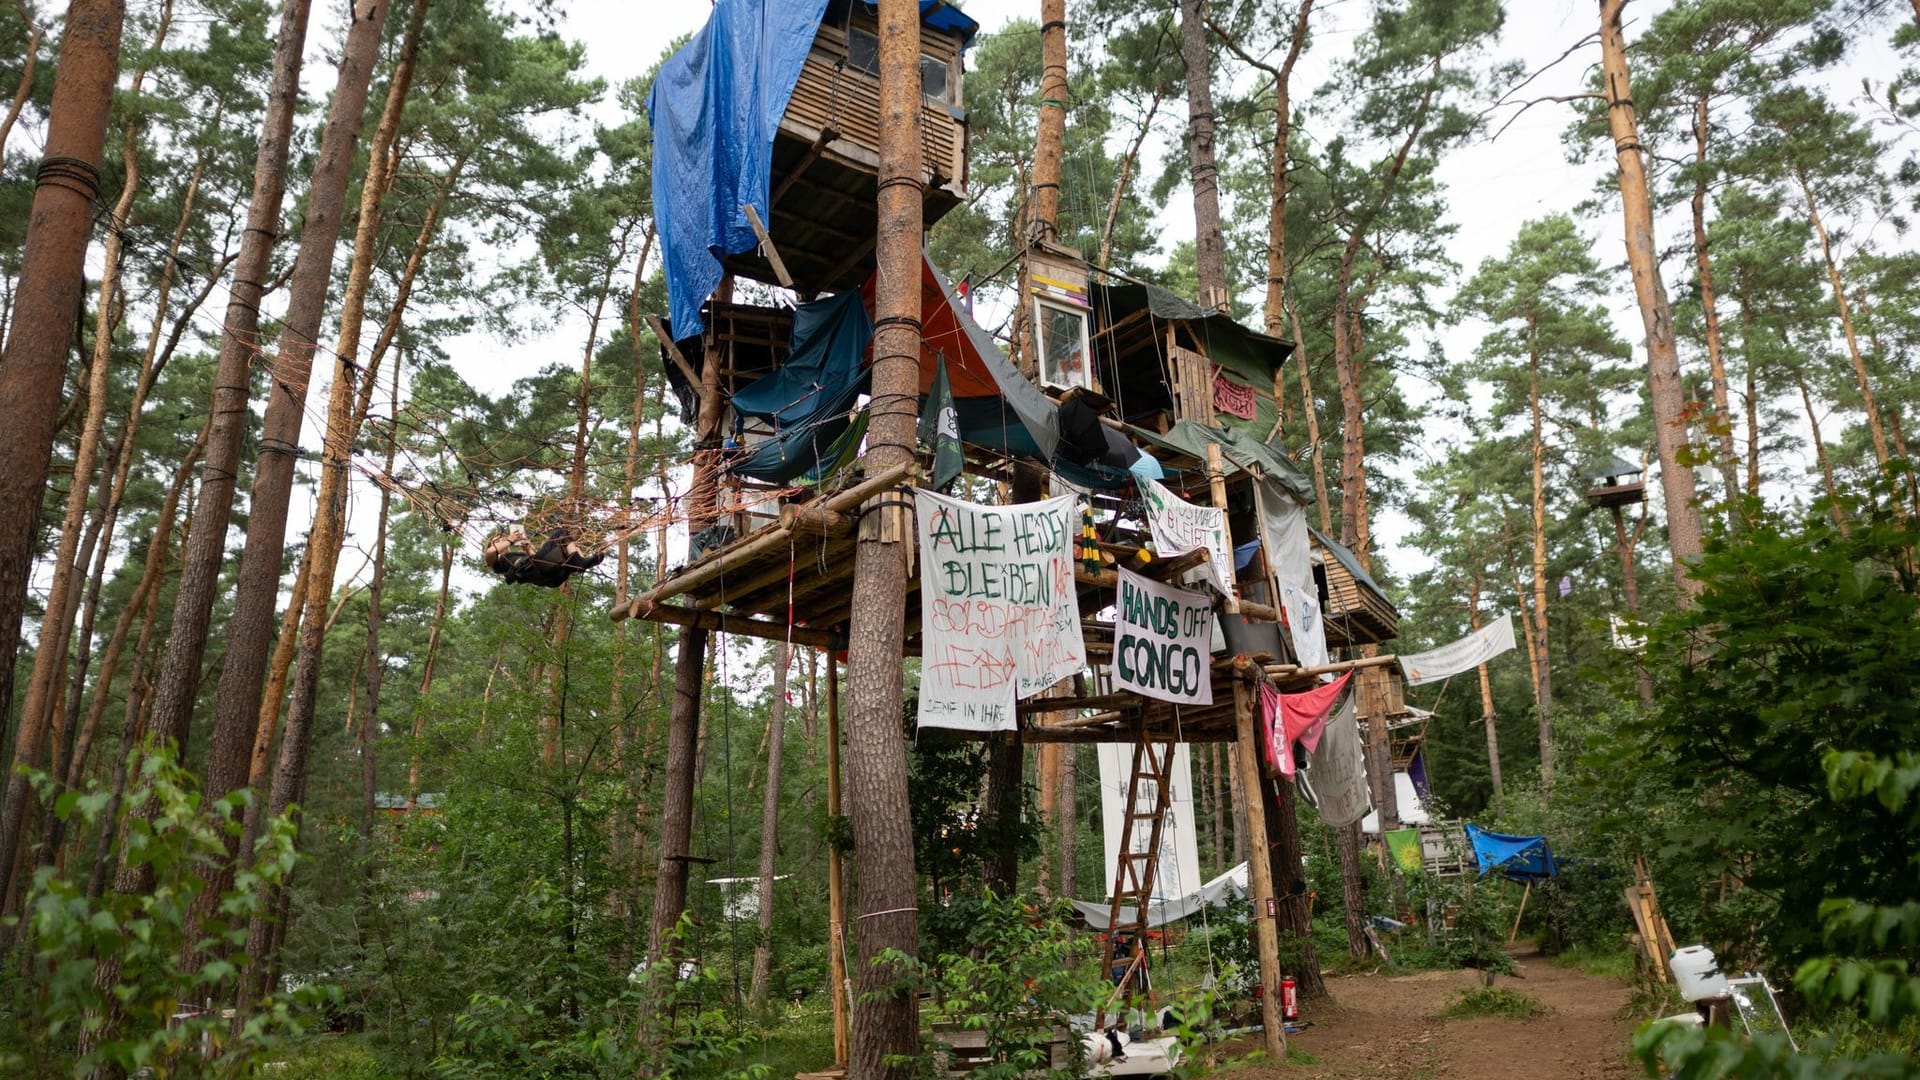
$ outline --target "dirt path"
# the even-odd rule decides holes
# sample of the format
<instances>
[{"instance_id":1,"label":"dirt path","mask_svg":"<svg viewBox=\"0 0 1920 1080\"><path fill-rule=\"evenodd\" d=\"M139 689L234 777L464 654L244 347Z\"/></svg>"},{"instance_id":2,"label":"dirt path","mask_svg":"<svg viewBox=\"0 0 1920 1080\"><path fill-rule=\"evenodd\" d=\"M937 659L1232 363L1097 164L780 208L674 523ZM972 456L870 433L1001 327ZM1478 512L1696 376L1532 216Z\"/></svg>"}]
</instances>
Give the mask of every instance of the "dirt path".
<instances>
[{"instance_id":1,"label":"dirt path","mask_svg":"<svg viewBox=\"0 0 1920 1080\"><path fill-rule=\"evenodd\" d=\"M1313 1026L1291 1041L1318 1059L1315 1064L1235 1070L1231 1075L1251 1080L1525 1080L1624 1080L1642 1075L1625 1059L1634 1023L1623 1014L1630 992L1623 984L1555 966L1537 953L1517 955L1518 977L1501 976L1497 984L1537 998L1549 1011L1526 1021L1498 1018L1443 1020L1440 1014L1453 994L1479 984L1480 974L1472 971L1426 972L1401 977L1360 976L1331 979L1328 985L1336 1003L1307 1010ZM1232 1047L1242 1054L1259 1046L1255 1036Z\"/></svg>"}]
</instances>

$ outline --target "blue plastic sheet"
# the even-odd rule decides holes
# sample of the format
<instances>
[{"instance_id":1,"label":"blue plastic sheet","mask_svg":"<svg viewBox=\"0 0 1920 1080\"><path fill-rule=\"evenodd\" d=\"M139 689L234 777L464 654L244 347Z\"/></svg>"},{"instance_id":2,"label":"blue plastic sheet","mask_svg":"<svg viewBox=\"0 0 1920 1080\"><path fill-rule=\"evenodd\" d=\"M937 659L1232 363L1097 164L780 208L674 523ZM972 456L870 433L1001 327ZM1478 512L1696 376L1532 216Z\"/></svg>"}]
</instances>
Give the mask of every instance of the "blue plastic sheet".
<instances>
[{"instance_id":1,"label":"blue plastic sheet","mask_svg":"<svg viewBox=\"0 0 1920 1080\"><path fill-rule=\"evenodd\" d=\"M1493 833L1468 822L1465 830L1480 872L1485 873L1498 869L1508 877L1521 880L1551 877L1556 873L1561 861L1552 856L1545 836L1524 836Z\"/></svg>"},{"instance_id":2,"label":"blue plastic sheet","mask_svg":"<svg viewBox=\"0 0 1920 1080\"><path fill-rule=\"evenodd\" d=\"M763 222L770 221L770 174L775 135L819 26L828 0L716 0L706 26L662 65L651 90L647 109L654 129L653 201L669 294L670 317L675 334L683 339L703 330L700 307L722 278L721 257L750 250L758 243L743 209L751 203Z\"/></svg>"}]
</instances>

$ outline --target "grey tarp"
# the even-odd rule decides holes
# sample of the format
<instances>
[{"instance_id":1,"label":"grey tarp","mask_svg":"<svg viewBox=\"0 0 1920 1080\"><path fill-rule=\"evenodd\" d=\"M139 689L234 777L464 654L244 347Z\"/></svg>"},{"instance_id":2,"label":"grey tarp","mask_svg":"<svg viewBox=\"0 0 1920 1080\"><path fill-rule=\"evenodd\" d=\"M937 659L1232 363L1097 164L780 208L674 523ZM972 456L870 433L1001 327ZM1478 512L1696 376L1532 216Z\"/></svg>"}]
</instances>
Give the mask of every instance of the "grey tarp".
<instances>
[{"instance_id":1,"label":"grey tarp","mask_svg":"<svg viewBox=\"0 0 1920 1080\"><path fill-rule=\"evenodd\" d=\"M1188 918L1206 908L1225 906L1248 895L1248 864L1243 862L1206 883L1194 892L1177 898L1149 903L1147 922L1148 928L1155 928ZM1071 904L1094 929L1103 931L1110 928L1111 904L1072 899ZM1120 917L1122 925L1132 925L1135 915L1135 906L1123 903Z\"/></svg>"},{"instance_id":2,"label":"grey tarp","mask_svg":"<svg viewBox=\"0 0 1920 1080\"><path fill-rule=\"evenodd\" d=\"M1328 721L1317 748L1310 752L1307 780L1323 822L1332 828L1340 828L1361 820L1372 808L1364 760L1362 742L1356 719L1354 695L1350 692Z\"/></svg>"}]
</instances>

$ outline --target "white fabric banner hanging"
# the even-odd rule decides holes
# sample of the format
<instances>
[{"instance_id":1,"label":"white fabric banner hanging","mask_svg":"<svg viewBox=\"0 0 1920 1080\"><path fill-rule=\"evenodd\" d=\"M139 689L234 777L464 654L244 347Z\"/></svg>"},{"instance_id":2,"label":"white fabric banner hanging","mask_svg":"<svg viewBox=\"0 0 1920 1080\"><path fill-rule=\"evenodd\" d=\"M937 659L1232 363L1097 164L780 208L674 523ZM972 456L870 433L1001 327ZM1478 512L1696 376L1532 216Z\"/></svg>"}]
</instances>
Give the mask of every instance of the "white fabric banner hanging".
<instances>
[{"instance_id":1,"label":"white fabric banner hanging","mask_svg":"<svg viewBox=\"0 0 1920 1080\"><path fill-rule=\"evenodd\" d=\"M1212 705L1211 683L1212 601L1206 594L1156 582L1121 567L1118 572L1113 669L1115 685L1160 700L1181 704Z\"/></svg>"},{"instance_id":2,"label":"white fabric banner hanging","mask_svg":"<svg viewBox=\"0 0 1920 1080\"><path fill-rule=\"evenodd\" d=\"M1084 668L1086 663L1074 579L1071 543L1080 518L1076 498L1069 495L1021 505L981 506L915 488L920 560L923 656L919 704L919 725L981 731L1016 729L1015 700L1038 693Z\"/></svg>"},{"instance_id":3,"label":"white fabric banner hanging","mask_svg":"<svg viewBox=\"0 0 1920 1080\"><path fill-rule=\"evenodd\" d=\"M1169 769L1169 798L1162 827L1159 855L1150 900L1162 901L1183 897L1203 884L1200 875L1192 792L1189 744L1178 743ZM1128 839L1127 802L1135 745L1130 743L1096 743L1100 775L1106 863L1110 875L1117 866L1123 843L1134 853L1146 853L1150 839L1150 820L1140 819L1133 826ZM1153 803L1150 782L1144 780L1136 797L1139 813L1150 813ZM1156 745L1155 754L1164 748Z\"/></svg>"},{"instance_id":4,"label":"white fabric banner hanging","mask_svg":"<svg viewBox=\"0 0 1920 1080\"><path fill-rule=\"evenodd\" d=\"M1309 755L1310 766L1307 775L1322 821L1330 827L1340 828L1361 820L1372 808L1362 741L1355 716L1355 695L1350 691L1327 723L1318 745Z\"/></svg>"},{"instance_id":5,"label":"white fabric banner hanging","mask_svg":"<svg viewBox=\"0 0 1920 1080\"><path fill-rule=\"evenodd\" d=\"M1208 552L1208 561L1199 568L1210 582L1225 596L1233 596L1234 569L1233 554L1224 510L1190 504L1157 481L1147 481L1140 485L1147 508L1147 519L1158 557L1165 559L1203 548Z\"/></svg>"},{"instance_id":6,"label":"white fabric banner hanging","mask_svg":"<svg viewBox=\"0 0 1920 1080\"><path fill-rule=\"evenodd\" d=\"M1263 545L1273 574L1280 587L1291 585L1310 593L1315 592L1306 508L1296 501L1275 481L1268 479L1256 485L1255 490L1261 520Z\"/></svg>"},{"instance_id":7,"label":"white fabric banner hanging","mask_svg":"<svg viewBox=\"0 0 1920 1080\"><path fill-rule=\"evenodd\" d=\"M1325 638L1325 626L1318 600L1317 589L1311 584L1304 587L1282 583L1280 587L1282 606L1296 656L1303 667L1326 666L1330 661Z\"/></svg>"},{"instance_id":8,"label":"white fabric banner hanging","mask_svg":"<svg viewBox=\"0 0 1920 1080\"><path fill-rule=\"evenodd\" d=\"M1504 615L1490 623L1460 639L1427 652L1400 656L1399 661L1405 674L1407 686L1416 686L1441 680L1475 668L1496 656L1516 648L1511 615Z\"/></svg>"}]
</instances>

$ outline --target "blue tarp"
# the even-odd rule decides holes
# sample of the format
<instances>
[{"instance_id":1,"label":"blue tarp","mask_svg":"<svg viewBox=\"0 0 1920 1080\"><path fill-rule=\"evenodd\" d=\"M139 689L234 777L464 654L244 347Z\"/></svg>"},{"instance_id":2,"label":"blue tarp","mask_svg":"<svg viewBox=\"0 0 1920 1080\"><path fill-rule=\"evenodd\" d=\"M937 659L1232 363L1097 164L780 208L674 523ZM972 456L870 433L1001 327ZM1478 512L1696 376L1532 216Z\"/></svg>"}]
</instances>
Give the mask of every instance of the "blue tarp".
<instances>
[{"instance_id":1,"label":"blue tarp","mask_svg":"<svg viewBox=\"0 0 1920 1080\"><path fill-rule=\"evenodd\" d=\"M1522 880L1552 877L1557 871L1562 861L1553 857L1545 836L1523 836L1493 833L1468 822L1465 830L1480 872L1485 873L1497 869L1510 878Z\"/></svg>"},{"instance_id":2,"label":"blue tarp","mask_svg":"<svg viewBox=\"0 0 1920 1080\"><path fill-rule=\"evenodd\" d=\"M654 129L653 201L668 288L671 324L682 339L703 329L700 307L722 278L721 256L750 250L758 243L743 210L751 202L764 223L769 221L770 172L775 135L818 29L827 0L716 0L706 26L662 65L652 87L647 109Z\"/></svg>"},{"instance_id":3,"label":"blue tarp","mask_svg":"<svg viewBox=\"0 0 1920 1080\"><path fill-rule=\"evenodd\" d=\"M789 357L777 369L736 392L731 400L737 415L771 420L781 432L810 419L828 402L840 400L846 388L862 380L866 353L874 328L858 291L850 291L802 305L794 309Z\"/></svg>"}]
</instances>

